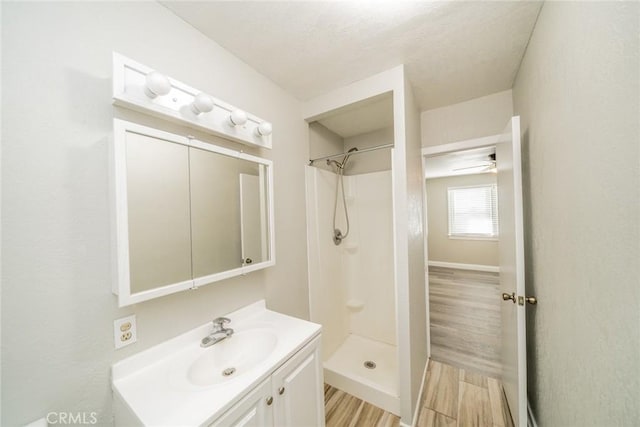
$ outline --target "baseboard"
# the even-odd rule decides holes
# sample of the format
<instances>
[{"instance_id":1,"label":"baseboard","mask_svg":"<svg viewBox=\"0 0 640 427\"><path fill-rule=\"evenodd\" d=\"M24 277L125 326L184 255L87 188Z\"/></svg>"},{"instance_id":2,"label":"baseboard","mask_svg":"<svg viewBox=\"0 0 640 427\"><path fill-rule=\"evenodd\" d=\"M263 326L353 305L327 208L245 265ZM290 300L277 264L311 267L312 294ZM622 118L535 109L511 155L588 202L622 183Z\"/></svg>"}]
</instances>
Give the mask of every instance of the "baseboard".
<instances>
[{"instance_id":1,"label":"baseboard","mask_svg":"<svg viewBox=\"0 0 640 427\"><path fill-rule=\"evenodd\" d=\"M427 371L430 360L428 357L423 372L420 389L417 400L416 409L415 409L411 426L407 425L401 421L400 424L401 427L416 427L418 422L420 412L422 405L423 396L426 378Z\"/></svg>"},{"instance_id":2,"label":"baseboard","mask_svg":"<svg viewBox=\"0 0 640 427\"><path fill-rule=\"evenodd\" d=\"M438 261L432 261L428 261L428 266L449 268L458 269L479 271L499 273L499 267L497 266L486 265L457 263Z\"/></svg>"},{"instance_id":3,"label":"baseboard","mask_svg":"<svg viewBox=\"0 0 640 427\"><path fill-rule=\"evenodd\" d=\"M535 417L531 408L530 402L527 398L527 421L528 427L538 427Z\"/></svg>"}]
</instances>

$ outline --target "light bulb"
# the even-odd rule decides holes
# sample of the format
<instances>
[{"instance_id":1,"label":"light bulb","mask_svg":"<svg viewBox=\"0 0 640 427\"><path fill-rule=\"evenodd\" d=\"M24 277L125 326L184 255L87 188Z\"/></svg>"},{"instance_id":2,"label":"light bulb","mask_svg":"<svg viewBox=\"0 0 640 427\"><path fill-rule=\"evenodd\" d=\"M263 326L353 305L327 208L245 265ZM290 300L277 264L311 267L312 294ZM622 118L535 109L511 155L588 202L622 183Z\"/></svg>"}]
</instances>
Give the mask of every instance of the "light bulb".
<instances>
[{"instance_id":1,"label":"light bulb","mask_svg":"<svg viewBox=\"0 0 640 427\"><path fill-rule=\"evenodd\" d=\"M146 82L144 90L145 94L150 98L155 98L159 96L167 95L171 89L171 84L168 78L164 75L156 71L152 71L146 75Z\"/></svg>"},{"instance_id":2,"label":"light bulb","mask_svg":"<svg viewBox=\"0 0 640 427\"><path fill-rule=\"evenodd\" d=\"M247 121L247 114L243 111L238 109L234 109L231 113L229 117L229 121L232 126L240 126L244 125Z\"/></svg>"},{"instance_id":3,"label":"light bulb","mask_svg":"<svg viewBox=\"0 0 640 427\"><path fill-rule=\"evenodd\" d=\"M196 115L209 112L214 108L214 103L213 99L209 96L203 93L199 93L199 94L195 96L193 101L191 104L191 109Z\"/></svg>"},{"instance_id":4,"label":"light bulb","mask_svg":"<svg viewBox=\"0 0 640 427\"><path fill-rule=\"evenodd\" d=\"M267 136L271 134L272 132L272 127L271 123L264 121L259 123L259 124L256 128L256 134L259 136Z\"/></svg>"}]
</instances>

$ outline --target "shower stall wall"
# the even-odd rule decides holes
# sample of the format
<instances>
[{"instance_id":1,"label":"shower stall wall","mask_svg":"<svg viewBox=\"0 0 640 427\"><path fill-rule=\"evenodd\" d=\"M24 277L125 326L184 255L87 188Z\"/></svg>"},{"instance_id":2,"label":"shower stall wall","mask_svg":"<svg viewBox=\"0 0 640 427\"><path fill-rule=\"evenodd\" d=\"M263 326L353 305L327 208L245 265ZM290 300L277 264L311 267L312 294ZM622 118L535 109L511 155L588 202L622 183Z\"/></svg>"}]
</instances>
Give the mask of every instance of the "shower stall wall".
<instances>
[{"instance_id":1,"label":"shower stall wall","mask_svg":"<svg viewBox=\"0 0 640 427\"><path fill-rule=\"evenodd\" d=\"M311 166L306 166L310 307L311 320L323 324L323 358L326 382L353 395L398 415L400 408L398 385L398 362L396 331L396 292L394 278L392 179L390 170L343 177L346 203L350 222L350 233L339 246L334 243L334 228L333 221L337 174ZM338 196L336 210L336 227L345 230L343 198Z\"/></svg>"}]
</instances>

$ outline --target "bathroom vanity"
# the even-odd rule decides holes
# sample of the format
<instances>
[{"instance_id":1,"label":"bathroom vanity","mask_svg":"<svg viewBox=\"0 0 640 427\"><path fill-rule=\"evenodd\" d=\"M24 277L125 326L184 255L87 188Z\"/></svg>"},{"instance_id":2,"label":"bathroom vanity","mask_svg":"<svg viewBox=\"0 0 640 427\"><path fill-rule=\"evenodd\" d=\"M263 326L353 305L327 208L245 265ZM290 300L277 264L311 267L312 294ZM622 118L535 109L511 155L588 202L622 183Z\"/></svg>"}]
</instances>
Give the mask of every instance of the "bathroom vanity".
<instances>
[{"instance_id":1,"label":"bathroom vanity","mask_svg":"<svg viewBox=\"0 0 640 427\"><path fill-rule=\"evenodd\" d=\"M233 335L208 347L201 347L201 340L212 332L212 324L208 323L177 337L114 364L112 368L112 382L116 426L146 425L217 426L324 426L323 378L320 351L320 325L267 310L263 300L226 315L231 321L227 326L234 329Z\"/></svg>"}]
</instances>

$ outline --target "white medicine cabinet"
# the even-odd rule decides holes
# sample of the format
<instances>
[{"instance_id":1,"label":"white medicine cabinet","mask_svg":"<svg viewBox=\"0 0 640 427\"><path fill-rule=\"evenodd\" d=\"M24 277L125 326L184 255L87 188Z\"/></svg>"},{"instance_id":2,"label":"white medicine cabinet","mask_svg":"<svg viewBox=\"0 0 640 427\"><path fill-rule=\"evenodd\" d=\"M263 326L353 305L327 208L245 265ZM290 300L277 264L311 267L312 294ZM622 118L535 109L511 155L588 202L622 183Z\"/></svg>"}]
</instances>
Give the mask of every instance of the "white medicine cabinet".
<instances>
[{"instance_id":1,"label":"white medicine cabinet","mask_svg":"<svg viewBox=\"0 0 640 427\"><path fill-rule=\"evenodd\" d=\"M114 137L112 147L112 195L114 240L114 275L113 292L119 296L119 306L129 305L265 268L275 264L273 200L273 173L271 161L193 139L114 118Z\"/></svg>"}]
</instances>

